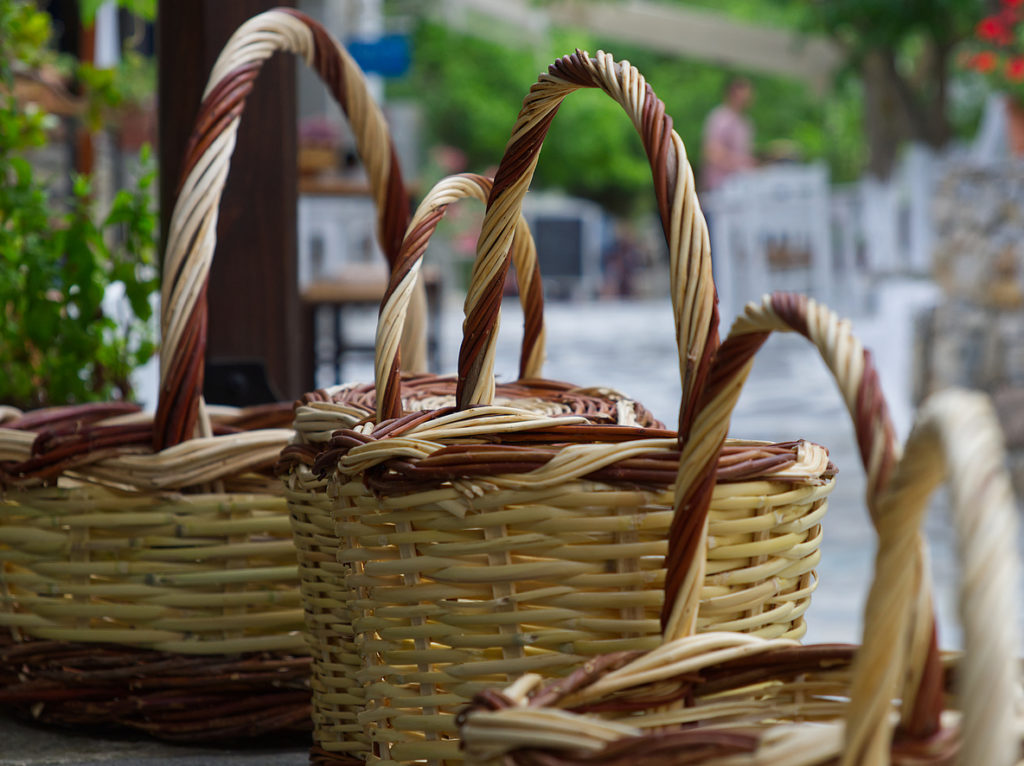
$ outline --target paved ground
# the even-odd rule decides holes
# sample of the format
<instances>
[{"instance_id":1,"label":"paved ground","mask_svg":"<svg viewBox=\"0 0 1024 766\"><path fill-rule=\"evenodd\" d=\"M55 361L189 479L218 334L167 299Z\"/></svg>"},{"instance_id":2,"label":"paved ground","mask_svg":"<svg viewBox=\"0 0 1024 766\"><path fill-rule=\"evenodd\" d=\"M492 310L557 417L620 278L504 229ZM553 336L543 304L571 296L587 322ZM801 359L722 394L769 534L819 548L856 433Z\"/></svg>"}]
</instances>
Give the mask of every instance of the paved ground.
<instances>
[{"instance_id":1,"label":"paved ground","mask_svg":"<svg viewBox=\"0 0 1024 766\"><path fill-rule=\"evenodd\" d=\"M733 419L733 435L774 440L806 438L828 446L841 472L826 523L819 587L808 615L808 641L858 641L864 596L869 583L874 543L863 502L864 482L847 414L826 369L807 342L793 335L773 338L761 353ZM588 385L602 384L617 388L642 401L666 422L673 422L680 394L668 302L552 304L547 309L549 329L547 376ZM40 766L54 764L131 764L185 766L246 764L251 766L305 764L305 748L301 745L282 750L241 753L167 747L145 741L105 741L43 732L0 719L0 764ZM913 415L910 400L911 319L916 309L932 300L935 292L927 283L890 284L878 292L874 314L854 318L854 328L864 343L874 351L899 434L906 436ZM955 622L955 565L941 496L928 524L943 646L952 647L960 644ZM521 316L509 306L499 353L499 373L506 378L514 377ZM445 339L458 338L461 321L458 305L451 304L445 312ZM353 379L370 380L370 366L353 364L346 373ZM451 341L442 349L446 370L453 370L457 347Z\"/></svg>"},{"instance_id":2,"label":"paved ground","mask_svg":"<svg viewBox=\"0 0 1024 766\"><path fill-rule=\"evenodd\" d=\"M75 766L100 763L104 766L230 766L306 766L308 762L308 745L298 744L272 749L248 750L222 750L203 748L170 746L143 739L112 739L91 737L85 734L74 735L26 726L9 719L0 718L0 763L4 766Z\"/></svg>"}]
</instances>

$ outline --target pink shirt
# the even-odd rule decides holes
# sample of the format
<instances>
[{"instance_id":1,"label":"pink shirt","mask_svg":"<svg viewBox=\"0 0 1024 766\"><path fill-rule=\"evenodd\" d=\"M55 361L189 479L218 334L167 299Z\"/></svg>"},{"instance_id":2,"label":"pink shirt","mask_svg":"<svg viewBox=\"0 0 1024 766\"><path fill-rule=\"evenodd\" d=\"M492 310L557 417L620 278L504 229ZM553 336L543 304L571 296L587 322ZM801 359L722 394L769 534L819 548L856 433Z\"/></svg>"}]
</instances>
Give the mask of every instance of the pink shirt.
<instances>
[{"instance_id":1,"label":"pink shirt","mask_svg":"<svg viewBox=\"0 0 1024 766\"><path fill-rule=\"evenodd\" d=\"M740 169L753 167L752 147L753 131L751 124L745 117L724 103L715 108L708 116L704 124L703 139L705 150L702 171L703 189L710 190L717 188L730 175ZM726 164L715 164L708 159L706 147L710 144L716 144L726 149L730 161Z\"/></svg>"}]
</instances>

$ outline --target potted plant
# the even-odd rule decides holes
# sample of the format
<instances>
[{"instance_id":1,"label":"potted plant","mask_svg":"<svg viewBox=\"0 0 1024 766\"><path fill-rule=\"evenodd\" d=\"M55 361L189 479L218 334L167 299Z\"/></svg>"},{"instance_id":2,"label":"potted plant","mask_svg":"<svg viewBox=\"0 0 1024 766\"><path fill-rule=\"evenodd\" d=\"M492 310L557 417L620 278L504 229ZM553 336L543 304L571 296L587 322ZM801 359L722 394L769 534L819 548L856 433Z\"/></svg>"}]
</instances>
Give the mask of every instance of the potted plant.
<instances>
[{"instance_id":1,"label":"potted plant","mask_svg":"<svg viewBox=\"0 0 1024 766\"><path fill-rule=\"evenodd\" d=\"M1017 156L1024 155L1024 0L1000 0L997 10L979 21L961 59L961 64L965 69L979 73L996 90L1005 94L1008 120L1008 135L1011 152Z\"/></svg>"}]
</instances>

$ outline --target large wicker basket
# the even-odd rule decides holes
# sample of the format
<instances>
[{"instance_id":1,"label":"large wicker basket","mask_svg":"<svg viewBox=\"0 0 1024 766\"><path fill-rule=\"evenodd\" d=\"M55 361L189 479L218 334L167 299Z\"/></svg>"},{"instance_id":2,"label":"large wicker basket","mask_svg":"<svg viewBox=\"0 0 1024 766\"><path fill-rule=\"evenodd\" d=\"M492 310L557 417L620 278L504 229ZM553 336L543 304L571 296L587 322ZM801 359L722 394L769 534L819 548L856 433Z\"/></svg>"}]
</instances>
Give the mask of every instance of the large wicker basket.
<instances>
[{"instance_id":1,"label":"large wicker basket","mask_svg":"<svg viewBox=\"0 0 1024 766\"><path fill-rule=\"evenodd\" d=\"M475 691L530 671L559 676L604 651L656 647L664 624L671 634L716 629L795 637L803 635L832 471L825 449L801 441L777 446L737 441L724 446L730 408L701 402L718 342L707 235L684 148L661 104L636 70L601 53L596 59L579 53L558 62L530 92L491 190L467 304L467 319L454 404L431 412L409 412L400 405L398 343L406 304L429 233L430 195L414 216L382 307L378 331L375 414L353 402L305 401L296 410L297 441L281 455L302 573L307 626L314 658L315 760L458 761L454 714ZM656 193L671 256L672 292L683 386L679 431L620 424L498 400L492 373L498 311L515 225L551 117L563 97L579 87L599 87L620 102L639 130L653 167ZM671 603L688 604L685 610L664 609ZM665 601L664 591L688 597Z\"/></svg>"},{"instance_id":2,"label":"large wicker basket","mask_svg":"<svg viewBox=\"0 0 1024 766\"><path fill-rule=\"evenodd\" d=\"M161 385L155 417L121 402L19 414L5 409L0 436L0 623L8 632L0 652L0 702L52 723L132 726L172 740L219 740L309 728L308 656L305 651L296 559L281 485L270 469L289 438L290 404L245 410L205 407L201 399L206 328L206 282L216 240L217 214L242 109L263 62L278 50L298 54L316 70L349 116L378 209L378 236L393 263L411 210L383 115L371 99L358 66L316 21L288 9L267 12L243 24L228 42L210 77L187 155L163 264ZM404 347L417 369L426 354L411 338Z\"/></svg>"},{"instance_id":3,"label":"large wicker basket","mask_svg":"<svg viewBox=\"0 0 1024 766\"><path fill-rule=\"evenodd\" d=\"M269 471L290 435L291 404L242 409L204 406L201 400L206 313L204 285L215 246L217 211L244 102L263 61L279 50L300 54L321 76L350 119L378 212L378 237L390 265L395 263L409 214L409 202L385 122L357 66L320 25L300 13L281 8L244 23L228 43L211 74L186 161L183 184L176 204L164 265L163 350L159 407L155 418L124 402L68 407L24 414L0 407L0 623L11 631L0 639L0 705L45 722L73 725L136 727L166 739L215 741L309 728L309 658L305 649L295 556L280 484ZM543 299L532 236L521 217L513 253L525 319L521 377L535 377L543 358ZM424 298L417 284L401 344L407 370L423 370L426 356ZM408 405L426 404L454 393L454 380L420 375L400 384ZM615 414L621 405L617 397L566 395L565 388L546 386L532 394L570 402L570 407ZM318 399L365 401L365 387L351 386ZM484 198L491 181L473 176L468 193Z\"/></svg>"},{"instance_id":4,"label":"large wicker basket","mask_svg":"<svg viewBox=\"0 0 1024 766\"><path fill-rule=\"evenodd\" d=\"M948 390L923 404L903 458L899 458L877 386L849 334L820 309L783 306L753 308L735 330L738 342L783 327L814 335L838 374L853 415L869 481L868 505L879 536L874 578L866 605L862 646L806 645L719 633L671 640L649 653L618 653L597 658L569 679L547 684L538 676L525 676L503 690L485 691L463 715L461 731L467 761L476 764L621 764L627 759L652 764L816 766L895 763L1016 766L1024 756L1024 696L1018 659L1020 607L1017 514L1005 468L1000 429L989 401L979 394ZM920 530L929 495L949 476L961 577L959 604L966 653L942 656L938 651L925 547Z\"/></svg>"}]
</instances>

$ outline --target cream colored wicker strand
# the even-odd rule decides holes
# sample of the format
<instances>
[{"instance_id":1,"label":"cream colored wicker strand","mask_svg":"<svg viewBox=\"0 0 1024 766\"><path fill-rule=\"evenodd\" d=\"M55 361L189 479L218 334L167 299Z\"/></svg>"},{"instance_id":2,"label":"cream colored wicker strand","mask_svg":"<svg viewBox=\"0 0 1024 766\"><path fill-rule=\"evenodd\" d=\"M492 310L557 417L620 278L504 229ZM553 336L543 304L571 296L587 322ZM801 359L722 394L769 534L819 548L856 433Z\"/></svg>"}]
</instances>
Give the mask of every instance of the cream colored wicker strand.
<instances>
[{"instance_id":1,"label":"cream colored wicker strand","mask_svg":"<svg viewBox=\"0 0 1024 766\"><path fill-rule=\"evenodd\" d=\"M1021 574L1016 550L1017 526L1015 506L1005 469L1000 427L987 397L962 391L948 391L928 400L908 441L906 453L880 503L880 539L875 578L866 606L863 645L855 661L843 765L888 765L892 732L888 701L894 697L903 678L924 662L924 655L907 642L912 620L922 618L915 593L928 574L915 564L921 525L931 494L946 477L950 482L960 570L959 606L966 650L958 674L958 690L963 710L962 732L963 743L958 762L963 765L1009 766L1018 762L1021 738L1016 726L1020 694L1016 630L1019 605L1015 590Z\"/></svg>"},{"instance_id":2,"label":"cream colored wicker strand","mask_svg":"<svg viewBox=\"0 0 1024 766\"><path fill-rule=\"evenodd\" d=\"M400 338L404 336L407 312L422 266L422 257L417 259L390 293L381 309L376 338L375 375L376 390L383 393L376 398L378 423L385 417L382 409L389 398L387 394L390 372L395 362ZM486 203L493 181L477 174L459 174L444 178L436 184L418 206L407 228L407 233L398 262L404 261L411 236L418 235L428 239L437 223L437 219L449 205L463 198L472 198ZM536 248L526 220L519 215L512 247L512 257L518 280L518 289L525 317L530 313L529 299L537 273L537 259ZM544 359L544 331L542 327L537 341L531 347L527 358L522 360L520 378L540 377Z\"/></svg>"},{"instance_id":3,"label":"cream colored wicker strand","mask_svg":"<svg viewBox=\"0 0 1024 766\"><path fill-rule=\"evenodd\" d=\"M197 486L264 469L274 464L283 446L293 433L286 429L261 429L222 436L193 439L155 453L139 451L136 455L128 449L115 452L101 451L86 454L68 470L69 477L114 486L128 485L137 490L153 492ZM0 457L7 451L7 446L21 448L26 453L18 459L27 459L38 434L10 429L0 429ZM70 507L71 499L66 498L62 507ZM272 495L266 502L277 502ZM10 449L11 456L16 457L15 450Z\"/></svg>"},{"instance_id":4,"label":"cream colored wicker strand","mask_svg":"<svg viewBox=\"0 0 1024 766\"><path fill-rule=\"evenodd\" d=\"M858 417L858 401L864 384L865 364L865 350L852 331L849 321L840 318L835 312L811 299L806 299L806 307L799 309L806 326L806 337L814 343L835 379L848 410L855 421ZM887 411L879 409L873 414L876 419L870 426L870 447L864 461L867 478L866 499L873 516L875 502L884 485L891 462L899 459L900 449L894 438ZM730 330L729 338L755 333L804 331L778 314L783 299L799 303L805 300L794 296L765 295L760 303L749 302ZM740 387L729 387L708 407L732 410L740 392ZM748 376L753 363L752 357L734 378L742 384Z\"/></svg>"},{"instance_id":5,"label":"cream colored wicker strand","mask_svg":"<svg viewBox=\"0 0 1024 766\"><path fill-rule=\"evenodd\" d=\"M536 674L526 674L501 691L513 706L496 712L474 710L459 731L465 746L467 764L482 764L503 756L520 747L539 748L545 744L557 751L573 750L595 752L621 739L643 736L646 731L688 718L696 722L709 713L706 702L691 715L685 710L673 708L659 724L657 712L620 720L567 713L565 709L603 700L619 691L628 691L644 685L654 687L661 683L670 683L684 674L696 674L716 664L742 658L753 658L780 648L794 647L796 642L786 639L768 640L738 633L716 632L677 639L647 653L622 668L612 671L575 693L558 700L558 707L530 707L530 697L547 680ZM756 706L744 700L724 703L715 709L715 715L724 718L745 713ZM778 710L778 699L771 699L772 708Z\"/></svg>"},{"instance_id":6,"label":"cream colored wicker strand","mask_svg":"<svg viewBox=\"0 0 1024 766\"><path fill-rule=\"evenodd\" d=\"M157 420L163 446L193 435L167 425L195 407L190 398L199 399L198 380L191 372L186 350L205 332L204 324L196 315L206 307L200 305L215 247L219 203L224 188L242 110L236 94L245 95L263 62L277 51L294 52L315 68L339 100L351 123L378 210L378 237L391 262L396 255L408 215L407 198L383 114L373 101L358 66L319 24L290 9L268 11L246 22L232 36L215 65L204 94L203 112L186 160L187 172L172 215L164 261L164 278L162 292L160 402ZM404 339L409 369L419 371L425 368L424 321L409 323L409 337ZM189 414L183 422L203 415Z\"/></svg>"}]
</instances>

